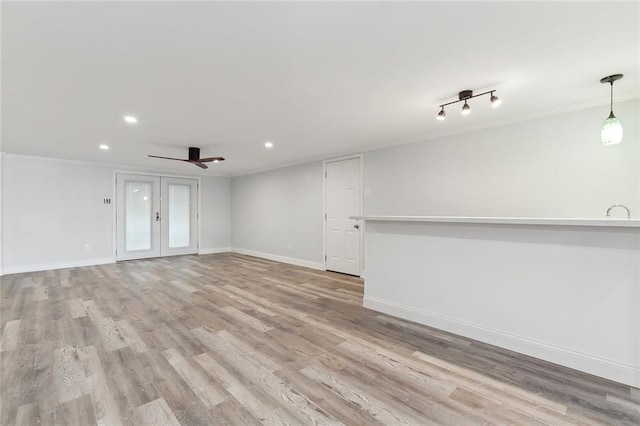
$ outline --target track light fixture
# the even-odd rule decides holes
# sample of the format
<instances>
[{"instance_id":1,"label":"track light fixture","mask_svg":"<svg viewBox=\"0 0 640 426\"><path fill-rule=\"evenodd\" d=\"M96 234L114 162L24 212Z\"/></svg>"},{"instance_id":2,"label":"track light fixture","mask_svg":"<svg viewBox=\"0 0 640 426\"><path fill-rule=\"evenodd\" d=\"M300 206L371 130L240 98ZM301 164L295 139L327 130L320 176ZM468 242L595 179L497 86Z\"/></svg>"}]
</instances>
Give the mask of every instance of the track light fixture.
<instances>
[{"instance_id":1,"label":"track light fixture","mask_svg":"<svg viewBox=\"0 0 640 426\"><path fill-rule=\"evenodd\" d=\"M601 79L600 82L604 84L608 83L611 85L610 92L610 114L603 124L601 132L601 140L603 145L619 144L622 140L623 132L622 124L620 122L615 116L613 112L613 83L617 80L621 79L624 75L620 74L614 74Z\"/></svg>"},{"instance_id":2,"label":"track light fixture","mask_svg":"<svg viewBox=\"0 0 640 426\"><path fill-rule=\"evenodd\" d=\"M437 114L436 118L441 121L445 120L446 114L444 108L446 106L460 102L464 102L461 112L462 115L469 115L471 112L471 108L469 104L468 105L468 100L477 97L490 94L490 99L492 107L496 107L502 103L501 99L494 94L495 90L488 91L480 94L474 95L472 90L464 90L458 93L459 99L451 102L440 105L441 111Z\"/></svg>"}]
</instances>

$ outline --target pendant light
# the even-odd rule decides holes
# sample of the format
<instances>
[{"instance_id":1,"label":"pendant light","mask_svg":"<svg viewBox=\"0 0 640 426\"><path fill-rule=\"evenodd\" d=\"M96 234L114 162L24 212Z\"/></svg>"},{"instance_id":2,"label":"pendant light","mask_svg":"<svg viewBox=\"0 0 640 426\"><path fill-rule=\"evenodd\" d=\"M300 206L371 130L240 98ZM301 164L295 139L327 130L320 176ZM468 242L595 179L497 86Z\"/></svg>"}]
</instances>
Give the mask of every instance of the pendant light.
<instances>
[{"instance_id":1,"label":"pendant light","mask_svg":"<svg viewBox=\"0 0 640 426\"><path fill-rule=\"evenodd\" d=\"M609 145L618 144L622 141L623 133L622 125L618 119L615 116L613 112L613 83L617 80L621 79L624 75L620 74L614 74L601 79L600 82L604 84L609 83L610 85L610 114L603 124L601 132L601 140L603 145Z\"/></svg>"}]
</instances>

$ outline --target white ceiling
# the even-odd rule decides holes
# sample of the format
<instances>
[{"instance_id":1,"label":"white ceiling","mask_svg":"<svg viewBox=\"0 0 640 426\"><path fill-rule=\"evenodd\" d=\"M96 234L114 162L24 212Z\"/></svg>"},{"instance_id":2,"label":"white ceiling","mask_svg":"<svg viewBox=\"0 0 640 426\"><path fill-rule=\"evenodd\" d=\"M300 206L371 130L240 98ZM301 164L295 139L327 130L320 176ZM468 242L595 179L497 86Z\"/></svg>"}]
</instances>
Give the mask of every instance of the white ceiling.
<instances>
[{"instance_id":1,"label":"white ceiling","mask_svg":"<svg viewBox=\"0 0 640 426\"><path fill-rule=\"evenodd\" d=\"M223 155L228 161L210 166L205 174L236 175L283 165L462 132L600 104L606 118L609 90L598 79L613 73L625 73L625 78L614 85L617 101L640 96L640 2L600 2L534 2L317 3L91 2L2 3L2 148L3 152L72 159L196 173L200 170L188 164L147 158L146 154L187 157L187 146L201 146L203 156ZM487 96L470 101L474 113L461 118L458 105L447 108L447 121L435 121L438 105L455 99L459 90L496 88L504 102L499 109L490 109ZM140 121L133 127L122 120L124 114L134 114ZM274 141L274 149L265 150L264 140ZM98 149L100 142L112 147L105 152Z\"/></svg>"}]
</instances>

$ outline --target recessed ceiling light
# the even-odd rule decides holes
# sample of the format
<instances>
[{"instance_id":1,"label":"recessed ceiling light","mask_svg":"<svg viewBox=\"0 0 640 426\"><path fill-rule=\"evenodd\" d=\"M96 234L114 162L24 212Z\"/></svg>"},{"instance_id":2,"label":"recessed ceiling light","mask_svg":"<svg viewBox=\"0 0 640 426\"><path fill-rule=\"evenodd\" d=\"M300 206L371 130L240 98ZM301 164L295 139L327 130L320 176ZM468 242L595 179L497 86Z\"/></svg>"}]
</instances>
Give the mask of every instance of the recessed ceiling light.
<instances>
[{"instance_id":1,"label":"recessed ceiling light","mask_svg":"<svg viewBox=\"0 0 640 426\"><path fill-rule=\"evenodd\" d=\"M99 147L102 150L109 150L109 146L105 144L100 144Z\"/></svg>"},{"instance_id":2,"label":"recessed ceiling light","mask_svg":"<svg viewBox=\"0 0 640 426\"><path fill-rule=\"evenodd\" d=\"M274 146L272 142L268 141L267 142L266 141L264 145L265 147L266 148L272 148Z\"/></svg>"},{"instance_id":3,"label":"recessed ceiling light","mask_svg":"<svg viewBox=\"0 0 640 426\"><path fill-rule=\"evenodd\" d=\"M124 120L128 123L133 124L137 123L138 120L137 119L135 116L133 116L127 115L129 116L124 116Z\"/></svg>"}]
</instances>

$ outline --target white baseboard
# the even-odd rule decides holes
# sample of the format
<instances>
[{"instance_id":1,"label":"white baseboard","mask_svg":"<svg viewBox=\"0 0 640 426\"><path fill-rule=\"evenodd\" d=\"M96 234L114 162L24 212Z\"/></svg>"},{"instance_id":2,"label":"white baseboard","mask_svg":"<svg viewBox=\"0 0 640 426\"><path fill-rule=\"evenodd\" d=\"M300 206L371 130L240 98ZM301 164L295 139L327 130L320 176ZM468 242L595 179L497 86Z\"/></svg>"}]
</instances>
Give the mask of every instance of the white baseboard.
<instances>
[{"instance_id":1,"label":"white baseboard","mask_svg":"<svg viewBox=\"0 0 640 426\"><path fill-rule=\"evenodd\" d=\"M363 302L364 307L387 314L493 345L601 377L635 387L640 387L640 367L621 363L611 360L579 352L566 348L507 333L501 331L414 308L369 296L365 296Z\"/></svg>"},{"instance_id":2,"label":"white baseboard","mask_svg":"<svg viewBox=\"0 0 640 426\"><path fill-rule=\"evenodd\" d=\"M31 265L27 265L12 267L6 267L3 271L5 275L30 272L70 268L79 267L100 265L114 263L113 258L110 257L106 258L94 258L71 261L47 263Z\"/></svg>"},{"instance_id":3,"label":"white baseboard","mask_svg":"<svg viewBox=\"0 0 640 426\"><path fill-rule=\"evenodd\" d=\"M198 254L201 255L212 254L229 252L233 251L231 247L225 247L223 248L209 248L199 249Z\"/></svg>"},{"instance_id":4,"label":"white baseboard","mask_svg":"<svg viewBox=\"0 0 640 426\"><path fill-rule=\"evenodd\" d=\"M12 274L50 270L106 264L114 263L113 258L93 258L74 261L48 263L4 268L2 272L6 275ZM217 248L200 249L198 254L201 255L230 252L239 253L284 263L320 270L324 270L324 265L320 262L316 262L271 254L267 253L229 247Z\"/></svg>"},{"instance_id":5,"label":"white baseboard","mask_svg":"<svg viewBox=\"0 0 640 426\"><path fill-rule=\"evenodd\" d=\"M299 266L305 267L318 270L324 270L324 266L322 262L316 262L300 259L266 253L238 248L233 247L231 250L232 252L261 258L294 265Z\"/></svg>"}]
</instances>

